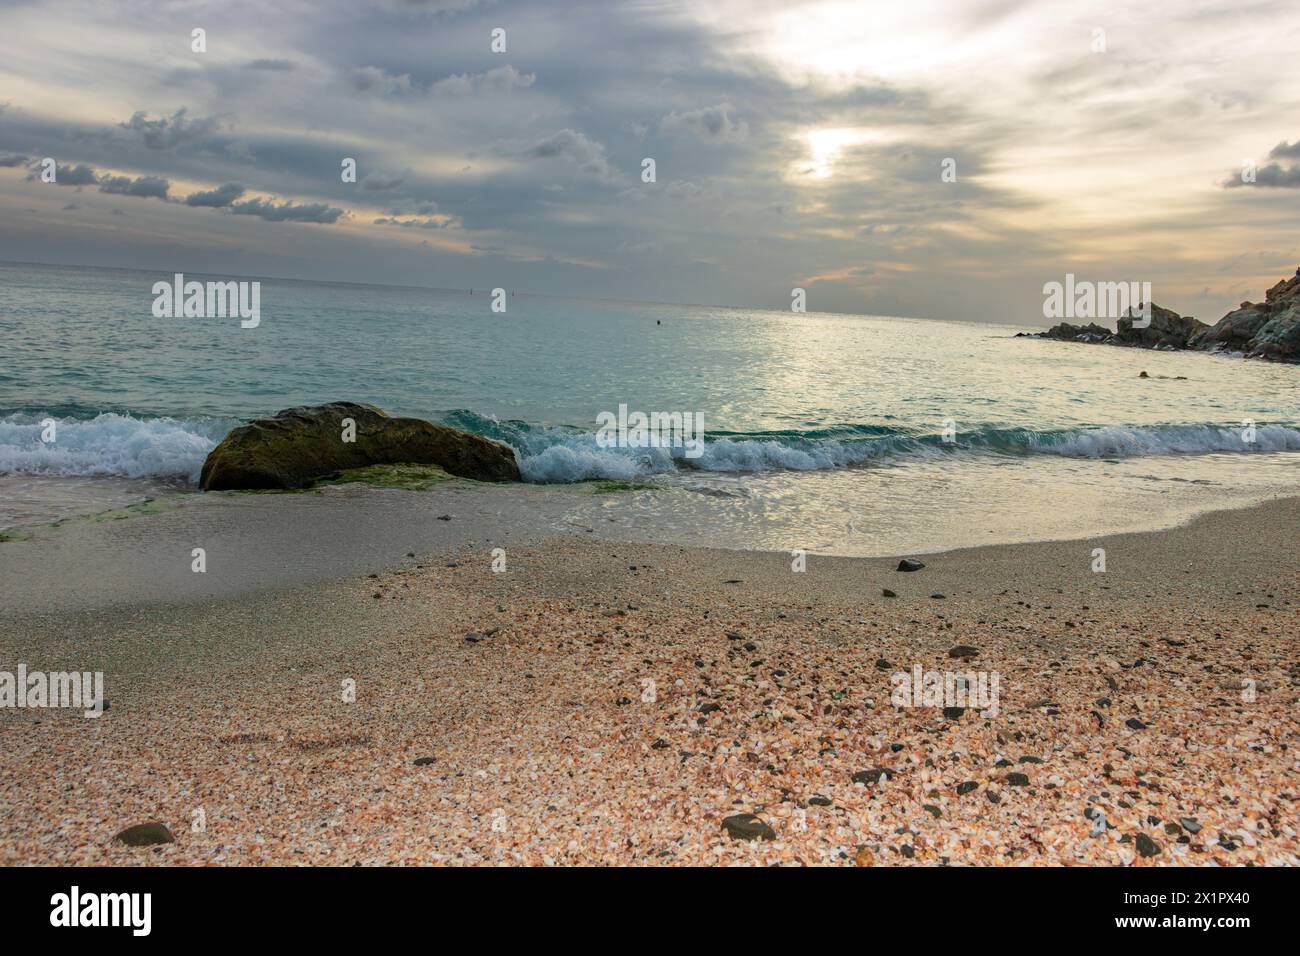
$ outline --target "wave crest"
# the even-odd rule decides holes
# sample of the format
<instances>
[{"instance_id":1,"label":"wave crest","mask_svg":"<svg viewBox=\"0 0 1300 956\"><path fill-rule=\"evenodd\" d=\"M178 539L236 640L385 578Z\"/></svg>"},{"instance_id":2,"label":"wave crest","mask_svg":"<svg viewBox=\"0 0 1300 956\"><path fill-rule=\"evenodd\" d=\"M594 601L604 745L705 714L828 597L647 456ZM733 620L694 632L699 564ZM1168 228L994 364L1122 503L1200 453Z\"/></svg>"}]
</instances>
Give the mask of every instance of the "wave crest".
<instances>
[{"instance_id":1,"label":"wave crest","mask_svg":"<svg viewBox=\"0 0 1300 956\"><path fill-rule=\"evenodd\" d=\"M945 459L962 451L996 455L1046 454L1082 458L1115 458L1222 453L1300 452L1300 430L1287 424L1256 425L1253 444L1243 441L1243 428L1212 424L1125 426L1110 425L1041 431L984 426L956 435L955 441L878 425L844 425L810 431L712 432L700 457L689 460L681 449L599 447L594 432L571 427L534 425L518 421L502 422L462 410L441 417L446 423L505 443L515 449L524 479L536 483L564 483L595 479L629 479L694 470L729 473L824 470L923 459ZM206 455L238 421L144 417L110 412L87 417L21 412L0 417L0 474L181 478L196 482ZM41 443L42 420L52 417L57 421L57 442Z\"/></svg>"},{"instance_id":2,"label":"wave crest","mask_svg":"<svg viewBox=\"0 0 1300 956\"><path fill-rule=\"evenodd\" d=\"M205 458L226 430L222 423L200 423L169 418L140 418L114 413L102 413L90 419L62 418L37 414L12 414L0 418L0 474L64 476L180 478L196 481ZM41 442L43 420L55 421L55 442Z\"/></svg>"}]
</instances>

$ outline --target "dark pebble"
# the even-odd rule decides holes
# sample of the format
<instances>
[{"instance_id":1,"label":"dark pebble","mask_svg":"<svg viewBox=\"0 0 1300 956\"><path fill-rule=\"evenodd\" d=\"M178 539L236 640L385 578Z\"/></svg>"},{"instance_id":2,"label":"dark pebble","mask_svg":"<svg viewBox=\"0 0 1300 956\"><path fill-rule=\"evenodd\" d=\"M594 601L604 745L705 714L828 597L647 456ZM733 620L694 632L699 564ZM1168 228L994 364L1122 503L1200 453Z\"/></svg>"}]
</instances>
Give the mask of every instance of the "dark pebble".
<instances>
[{"instance_id":1,"label":"dark pebble","mask_svg":"<svg viewBox=\"0 0 1300 956\"><path fill-rule=\"evenodd\" d=\"M1161 849L1149 836L1144 833L1138 833L1135 838L1136 847L1139 853L1143 857L1151 857L1160 853Z\"/></svg>"},{"instance_id":2,"label":"dark pebble","mask_svg":"<svg viewBox=\"0 0 1300 956\"><path fill-rule=\"evenodd\" d=\"M132 826L123 830L116 835L114 840L128 846L139 847L175 842L174 836L166 826L159 822L151 822Z\"/></svg>"},{"instance_id":3,"label":"dark pebble","mask_svg":"<svg viewBox=\"0 0 1300 956\"><path fill-rule=\"evenodd\" d=\"M722 822L722 827L732 839L737 839L751 841L759 839L770 841L776 839L776 834L764 821L752 814L744 813L727 817Z\"/></svg>"},{"instance_id":4,"label":"dark pebble","mask_svg":"<svg viewBox=\"0 0 1300 956\"><path fill-rule=\"evenodd\" d=\"M854 773L851 779L857 783L878 783L882 778L888 781L892 772L885 768L874 768Z\"/></svg>"}]
</instances>

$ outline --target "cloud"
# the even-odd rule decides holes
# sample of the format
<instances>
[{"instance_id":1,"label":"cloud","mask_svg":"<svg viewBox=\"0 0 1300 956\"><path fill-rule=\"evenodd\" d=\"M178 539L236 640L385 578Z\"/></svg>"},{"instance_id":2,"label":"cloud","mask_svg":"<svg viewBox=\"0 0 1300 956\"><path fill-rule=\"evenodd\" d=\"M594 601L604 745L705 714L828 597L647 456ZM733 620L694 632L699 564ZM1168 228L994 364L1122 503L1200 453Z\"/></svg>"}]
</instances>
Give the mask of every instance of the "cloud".
<instances>
[{"instance_id":1,"label":"cloud","mask_svg":"<svg viewBox=\"0 0 1300 956\"><path fill-rule=\"evenodd\" d=\"M450 228L456 224L454 220L449 217L441 219L403 220L391 217L381 217L373 220L376 225L391 225L409 228L417 228L431 230Z\"/></svg>"},{"instance_id":2,"label":"cloud","mask_svg":"<svg viewBox=\"0 0 1300 956\"><path fill-rule=\"evenodd\" d=\"M1271 16L1267 32L1224 0L1156 0L1131 8L1104 0L1086 17L1063 16L1049 0L945 0L900 6L813 2L497 3L319 0L309 18L295 5L262 5L256 18L216 11L208 30L230 57L158 55L157 37L175 34L174 5L126 1L80 8L75 47L58 18L7 18L7 46L45 55L7 58L0 155L28 156L11 181L47 154L64 161L51 210L111 170L109 189L150 193L136 178L169 180L172 204L125 204L138 230L79 230L79 218L0 230L0 258L64 258L73 244L88 263L153 262L195 208L227 212L187 219L187 245L230 272L251 262L276 273L419 284L429 277L429 256L414 257L423 238L444 257L472 247L490 253L447 263L468 286L497 282L505 254L521 288L762 306L789 278L839 275L819 283L818 307L986 318L1041 313L1041 286L1020 294L1035 271L1077 257L1105 270L1140 268L1199 291L1229 250L1251 251L1251 278L1265 272L1262 250L1288 249L1296 212L1275 201L1300 198L1294 83L1279 81L1276 66L1300 24L1300 9L1272 0L1246 0ZM1255 148L1264 196L1205 187ZM339 182L339 159L370 155L360 189ZM488 54L488 32L500 24L510 29L510 56ZM1088 49L1092 23L1110 25L1111 50L1096 56ZM259 222L339 223L338 230L270 230ZM936 158L958 157L958 182L940 183ZM658 253L633 267L621 251L652 241ZM77 201L84 216L109 218L105 197ZM640 160L655 156L660 184L639 183ZM935 261L961 282L933 283ZM577 276L566 262L605 264ZM1160 177L1133 177L1134 168L1163 168Z\"/></svg>"},{"instance_id":3,"label":"cloud","mask_svg":"<svg viewBox=\"0 0 1300 956\"><path fill-rule=\"evenodd\" d=\"M0 155L0 168L12 168L26 165L29 160L27 156L16 154L11 154L7 155Z\"/></svg>"},{"instance_id":4,"label":"cloud","mask_svg":"<svg viewBox=\"0 0 1300 956\"><path fill-rule=\"evenodd\" d=\"M205 140L221 129L221 121L216 117L188 118L187 108L183 107L168 118L149 119L144 111L138 111L126 122L117 125L121 128L136 133L147 149L168 150L187 143Z\"/></svg>"},{"instance_id":5,"label":"cloud","mask_svg":"<svg viewBox=\"0 0 1300 956\"><path fill-rule=\"evenodd\" d=\"M218 208L230 206L245 193L246 187L239 183L230 182L224 184L213 190L193 193L185 198L185 204L194 207L205 207Z\"/></svg>"},{"instance_id":6,"label":"cloud","mask_svg":"<svg viewBox=\"0 0 1300 956\"><path fill-rule=\"evenodd\" d=\"M409 74L394 75L372 65L353 69L348 76L349 81L355 91L385 95L397 95L411 93L414 88Z\"/></svg>"},{"instance_id":7,"label":"cloud","mask_svg":"<svg viewBox=\"0 0 1300 956\"><path fill-rule=\"evenodd\" d=\"M105 175L99 180L100 192L125 195L143 198L156 198L167 201L170 184L168 180L155 176L146 176L133 179L129 177Z\"/></svg>"},{"instance_id":8,"label":"cloud","mask_svg":"<svg viewBox=\"0 0 1300 956\"><path fill-rule=\"evenodd\" d=\"M250 61L248 65L250 69L272 72L289 72L296 69L296 65L291 61L286 59L270 59L263 58Z\"/></svg>"},{"instance_id":9,"label":"cloud","mask_svg":"<svg viewBox=\"0 0 1300 956\"><path fill-rule=\"evenodd\" d=\"M666 188L666 193L670 199L687 202L701 198L706 194L705 188L695 183L684 181L672 181Z\"/></svg>"},{"instance_id":10,"label":"cloud","mask_svg":"<svg viewBox=\"0 0 1300 956\"><path fill-rule=\"evenodd\" d=\"M255 198L247 201L234 203L230 206L231 212L237 215L249 215L273 222L299 222L323 224L333 224L344 214L344 210L323 203L307 204L295 204L291 202L276 204L273 200L267 201Z\"/></svg>"},{"instance_id":11,"label":"cloud","mask_svg":"<svg viewBox=\"0 0 1300 956\"><path fill-rule=\"evenodd\" d=\"M432 95L442 97L459 97L477 95L509 94L515 90L530 87L536 82L536 74L522 74L513 66L507 65L481 73L471 74L456 74L437 81L430 86L429 91Z\"/></svg>"},{"instance_id":12,"label":"cloud","mask_svg":"<svg viewBox=\"0 0 1300 956\"><path fill-rule=\"evenodd\" d=\"M562 157L573 163L582 172L606 181L614 180L615 175L607 159L605 148L602 144L573 129L562 129L525 150L524 156L545 159Z\"/></svg>"},{"instance_id":13,"label":"cloud","mask_svg":"<svg viewBox=\"0 0 1300 956\"><path fill-rule=\"evenodd\" d=\"M1287 168L1275 163L1259 168L1256 173L1256 181L1254 185L1272 188L1300 188L1300 165L1292 165ZM1229 185L1252 185L1247 183L1241 183L1239 175L1236 182L1229 181Z\"/></svg>"},{"instance_id":14,"label":"cloud","mask_svg":"<svg viewBox=\"0 0 1300 956\"><path fill-rule=\"evenodd\" d=\"M388 174L378 171L370 173L361 180L360 185L363 190L374 192L389 191L401 186L409 174L409 170L398 173Z\"/></svg>"},{"instance_id":15,"label":"cloud","mask_svg":"<svg viewBox=\"0 0 1300 956\"><path fill-rule=\"evenodd\" d=\"M99 178L93 167L85 164L79 164L71 166L55 164L55 184L62 186L78 186L94 185L99 182ZM39 180L42 169L41 164L36 162L30 169L26 179L30 181Z\"/></svg>"},{"instance_id":16,"label":"cloud","mask_svg":"<svg viewBox=\"0 0 1300 956\"><path fill-rule=\"evenodd\" d=\"M1220 183L1223 188L1235 188L1245 186L1257 186L1267 188L1294 189L1300 188L1300 163L1283 164L1275 162L1256 168L1254 182L1243 182L1239 171L1231 173ZM1268 155L1268 159L1281 159L1300 158L1300 138L1293 143L1282 141L1272 148Z\"/></svg>"},{"instance_id":17,"label":"cloud","mask_svg":"<svg viewBox=\"0 0 1300 956\"><path fill-rule=\"evenodd\" d=\"M416 202L411 208L395 208L388 210L387 215L391 217L408 216L430 216L439 213L439 207L437 203L430 200Z\"/></svg>"},{"instance_id":18,"label":"cloud","mask_svg":"<svg viewBox=\"0 0 1300 956\"><path fill-rule=\"evenodd\" d=\"M734 118L731 114L734 108L727 102L716 105L683 112L670 112L660 120L659 128L662 133L673 135L690 133L709 143L743 139L748 135L748 126L744 120Z\"/></svg>"}]
</instances>

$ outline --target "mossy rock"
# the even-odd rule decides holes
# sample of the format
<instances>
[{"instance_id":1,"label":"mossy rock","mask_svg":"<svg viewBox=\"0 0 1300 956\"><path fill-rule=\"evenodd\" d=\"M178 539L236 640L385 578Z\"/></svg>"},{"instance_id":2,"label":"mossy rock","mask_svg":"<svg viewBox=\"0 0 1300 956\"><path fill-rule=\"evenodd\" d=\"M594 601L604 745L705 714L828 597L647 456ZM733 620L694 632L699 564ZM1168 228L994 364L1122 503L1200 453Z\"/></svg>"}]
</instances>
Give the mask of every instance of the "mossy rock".
<instances>
[{"instance_id":1,"label":"mossy rock","mask_svg":"<svg viewBox=\"0 0 1300 956\"><path fill-rule=\"evenodd\" d=\"M656 484L628 480L614 479L601 479L591 482L591 486L594 493L615 493L629 491L658 489Z\"/></svg>"},{"instance_id":2,"label":"mossy rock","mask_svg":"<svg viewBox=\"0 0 1300 956\"><path fill-rule=\"evenodd\" d=\"M520 474L513 450L506 445L443 425L412 418L393 417L373 405L337 401L326 405L291 408L233 429L209 455L201 471L200 482L203 490L272 489L302 489L323 478L333 478L337 473L379 465L435 465L451 475L483 481L520 481ZM349 418L355 425L355 439L346 442L344 423Z\"/></svg>"},{"instance_id":3,"label":"mossy rock","mask_svg":"<svg viewBox=\"0 0 1300 956\"><path fill-rule=\"evenodd\" d=\"M416 491L424 491L455 478L437 465L374 465L356 469L349 469L318 479L312 487L358 483L377 487Z\"/></svg>"}]
</instances>

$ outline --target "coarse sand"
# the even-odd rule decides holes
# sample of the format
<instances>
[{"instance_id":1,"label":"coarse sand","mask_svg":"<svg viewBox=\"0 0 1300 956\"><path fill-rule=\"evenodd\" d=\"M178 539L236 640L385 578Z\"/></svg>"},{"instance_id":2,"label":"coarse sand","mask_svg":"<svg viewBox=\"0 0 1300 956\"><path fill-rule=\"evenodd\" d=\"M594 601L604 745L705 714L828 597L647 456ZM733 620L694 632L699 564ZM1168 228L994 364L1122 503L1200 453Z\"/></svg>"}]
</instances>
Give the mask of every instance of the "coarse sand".
<instances>
[{"instance_id":1,"label":"coarse sand","mask_svg":"<svg viewBox=\"0 0 1300 956\"><path fill-rule=\"evenodd\" d=\"M29 600L0 614L0 670L104 670L109 709L97 720L73 710L0 709L0 864L327 864L1292 865L1300 861L1297 813L1298 498L1243 510L1214 513L1168 531L922 555L923 571L898 572L898 560L798 557L550 536L508 545L468 532L433 553L395 554L386 570L199 601L37 607ZM920 672L965 675L997 699L900 706L895 689ZM175 842L139 848L113 842L121 829L155 820L171 829ZM763 827L722 821L753 813Z\"/></svg>"}]
</instances>

